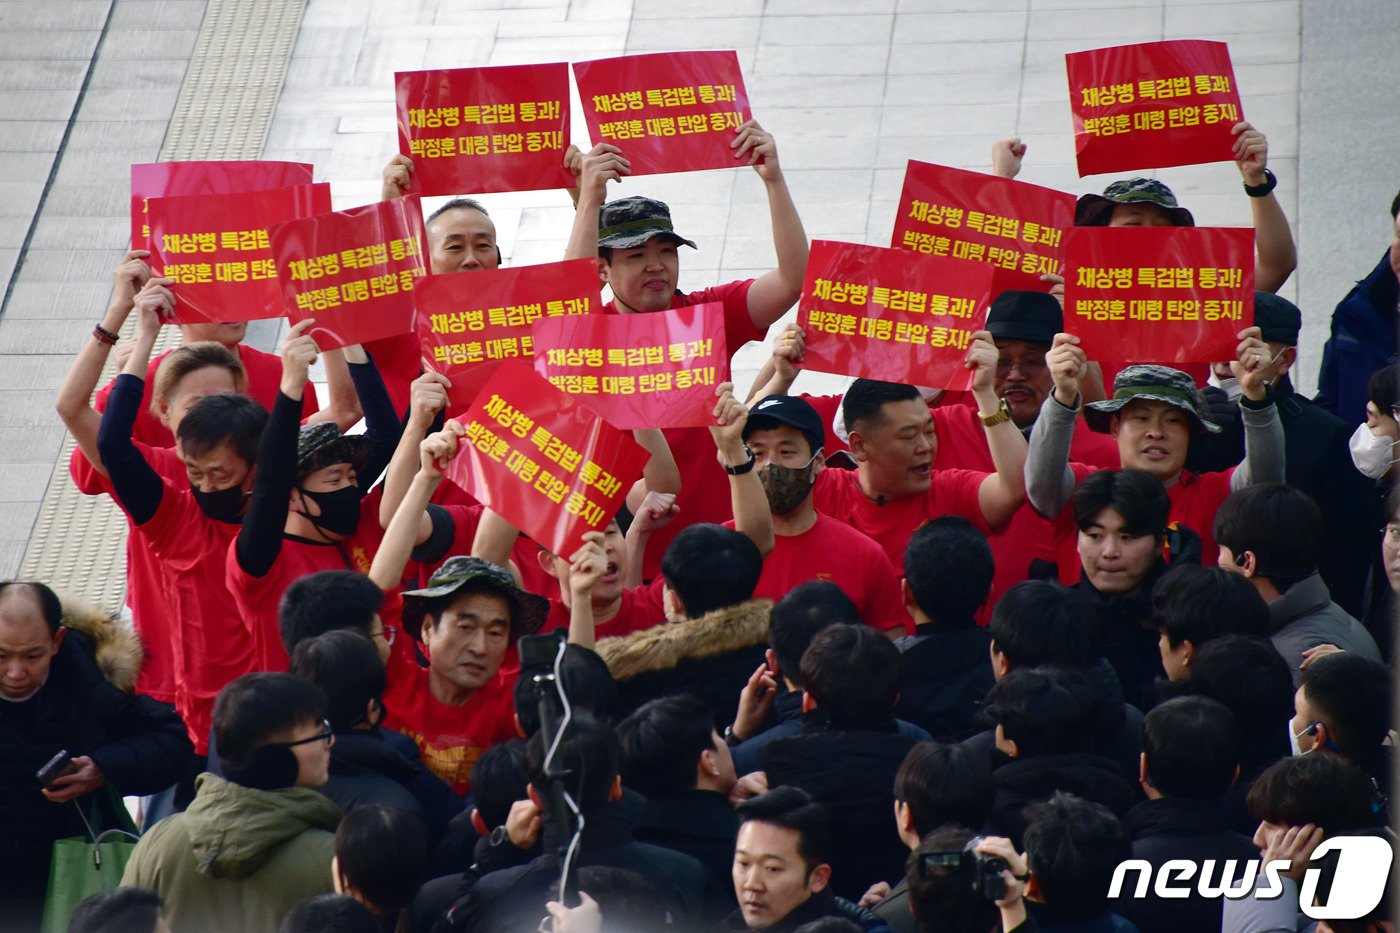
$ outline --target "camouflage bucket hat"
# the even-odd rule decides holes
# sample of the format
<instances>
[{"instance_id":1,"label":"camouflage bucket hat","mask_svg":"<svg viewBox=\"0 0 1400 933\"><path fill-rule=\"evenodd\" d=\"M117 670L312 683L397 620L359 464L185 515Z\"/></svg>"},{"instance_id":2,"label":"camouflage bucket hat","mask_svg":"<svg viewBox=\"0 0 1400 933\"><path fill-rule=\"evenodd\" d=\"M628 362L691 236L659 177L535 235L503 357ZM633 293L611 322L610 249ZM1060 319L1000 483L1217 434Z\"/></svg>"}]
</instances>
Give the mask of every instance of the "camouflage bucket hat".
<instances>
[{"instance_id":1,"label":"camouflage bucket hat","mask_svg":"<svg viewBox=\"0 0 1400 933\"><path fill-rule=\"evenodd\" d=\"M1112 399L1090 403L1085 406L1085 419L1091 429L1100 433L1110 433L1110 415L1117 412L1131 401L1138 400L1163 402L1179 408L1192 416L1195 430L1219 434L1220 427L1204 418L1200 411L1199 395L1195 383L1187 373L1163 365L1135 365L1124 368L1115 378Z\"/></svg>"},{"instance_id":2,"label":"camouflage bucket hat","mask_svg":"<svg viewBox=\"0 0 1400 933\"><path fill-rule=\"evenodd\" d=\"M431 603L436 600L454 595L469 584L485 584L488 590L494 591L509 603L511 611L511 637L535 633L542 626L551 609L549 600L519 588L508 570L481 558L466 556L450 557L430 578L427 587L402 593L403 605L401 618L406 630L416 639L421 638L422 621Z\"/></svg>"},{"instance_id":3,"label":"camouflage bucket hat","mask_svg":"<svg viewBox=\"0 0 1400 933\"><path fill-rule=\"evenodd\" d=\"M1190 211L1180 206L1170 188L1158 180L1146 178L1135 178L1112 182L1101 195L1087 194L1080 197L1076 205L1075 226L1107 226L1114 207L1120 204L1146 203L1155 205L1163 209L1176 226L1195 226L1194 219Z\"/></svg>"},{"instance_id":4,"label":"camouflage bucket hat","mask_svg":"<svg viewBox=\"0 0 1400 933\"><path fill-rule=\"evenodd\" d=\"M600 211L598 241L599 247L618 249L629 249L643 246L650 238L660 235L668 237L676 243L697 248L695 243L675 233L668 206L659 200L637 196L614 200L604 204Z\"/></svg>"},{"instance_id":5,"label":"camouflage bucket hat","mask_svg":"<svg viewBox=\"0 0 1400 933\"><path fill-rule=\"evenodd\" d=\"M325 467L340 463L351 463L357 473L364 471L370 456L370 444L363 435L344 435L333 422L317 422L301 426L298 434L296 475L300 478Z\"/></svg>"}]
</instances>

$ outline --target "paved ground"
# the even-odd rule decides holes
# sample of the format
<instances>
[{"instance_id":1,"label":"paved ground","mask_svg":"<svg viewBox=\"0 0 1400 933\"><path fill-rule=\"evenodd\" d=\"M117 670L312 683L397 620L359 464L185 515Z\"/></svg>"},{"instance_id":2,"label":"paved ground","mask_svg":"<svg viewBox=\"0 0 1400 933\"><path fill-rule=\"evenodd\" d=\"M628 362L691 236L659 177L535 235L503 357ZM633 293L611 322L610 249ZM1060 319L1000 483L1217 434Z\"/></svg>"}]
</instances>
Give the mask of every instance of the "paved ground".
<instances>
[{"instance_id":1,"label":"paved ground","mask_svg":"<svg viewBox=\"0 0 1400 933\"><path fill-rule=\"evenodd\" d=\"M1062 56L1068 51L1165 38L1202 37L1229 41L1247 116L1270 136L1272 164L1301 248L1301 268L1284 293L1299 299L1307 317L1300 385L1310 388L1331 307L1353 281L1371 268L1388 241L1385 209L1397 186L1392 150L1400 128L1388 91L1400 4L1352 0L1249 0L1192 4L1123 0L715 0L661 4L652 0L312 0L306 5L263 155L312 161L343 207L377 198L379 169L394 150L393 70L590 58L678 48L737 48L756 117L777 135L781 158L810 236L887 244L906 159L915 158L984 170L992 140L1017 133L1031 144L1023 179L1076 192L1101 188L1104 178L1079 179L1074 172ZM0 287L7 286L0 330L0 568L0 579L18 572L64 439L50 402L64 369L106 302L109 269L126 244L127 165L159 154L193 55L206 12L240 0L0 0ZM693 288L762 271L774 262L761 186L751 171L739 170L646 179L624 185L619 193L647 192L672 203L678 228L701 246L683 259L682 287ZM545 193L487 196L509 263L524 264L560 257L571 213L565 194ZM1219 164L1158 172L1206 224L1246 224L1249 209L1233 165ZM213 107L176 116L185 131L236 118ZM233 56L240 37L233 25L209 40ZM228 76L230 94L258 76L255 68ZM756 366L762 352L751 346L740 366Z\"/></svg>"}]
</instances>

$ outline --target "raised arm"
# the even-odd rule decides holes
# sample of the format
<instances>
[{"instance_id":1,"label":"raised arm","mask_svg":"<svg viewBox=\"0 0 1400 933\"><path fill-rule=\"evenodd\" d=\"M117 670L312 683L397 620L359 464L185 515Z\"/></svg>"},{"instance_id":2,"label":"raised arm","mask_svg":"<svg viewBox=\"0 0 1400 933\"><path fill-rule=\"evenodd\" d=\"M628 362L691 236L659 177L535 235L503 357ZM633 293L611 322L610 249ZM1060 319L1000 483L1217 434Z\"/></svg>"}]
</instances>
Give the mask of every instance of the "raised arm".
<instances>
[{"instance_id":1,"label":"raised arm","mask_svg":"<svg viewBox=\"0 0 1400 933\"><path fill-rule=\"evenodd\" d=\"M681 491L681 474L665 436L660 429L639 429L633 431L634 440L651 455L643 470L643 481L648 492L676 495Z\"/></svg>"},{"instance_id":2,"label":"raised arm","mask_svg":"<svg viewBox=\"0 0 1400 933\"><path fill-rule=\"evenodd\" d=\"M1280 199L1271 191L1261 197L1249 197L1256 236L1255 288L1274 293L1282 287L1297 266L1297 251ZM1268 149L1267 138L1246 121L1233 126L1232 132L1236 137L1233 149L1244 184L1248 187L1264 186L1267 182L1266 174Z\"/></svg>"},{"instance_id":3,"label":"raised arm","mask_svg":"<svg viewBox=\"0 0 1400 933\"><path fill-rule=\"evenodd\" d=\"M333 422L344 432L357 424L364 415L343 350L336 349L325 352L321 357L326 375L329 398L326 405L307 419L307 423L327 421Z\"/></svg>"},{"instance_id":4,"label":"raised arm","mask_svg":"<svg viewBox=\"0 0 1400 933\"><path fill-rule=\"evenodd\" d=\"M399 586L417 540L429 501L442 480L448 464L456 453L458 440L463 431L459 422L449 420L442 430L416 443L418 454L417 468L400 497L396 510L385 528L385 532L371 565L368 576L381 590L390 591Z\"/></svg>"},{"instance_id":5,"label":"raised arm","mask_svg":"<svg viewBox=\"0 0 1400 933\"><path fill-rule=\"evenodd\" d=\"M773 242L778 263L777 268L757 278L750 287L747 300L750 318L756 327L765 329L778 320L800 297L808 256L808 241L801 220L781 169L773 137L753 119L736 128L736 137L731 143L737 159L746 158L764 182L769 205Z\"/></svg>"},{"instance_id":6,"label":"raised arm","mask_svg":"<svg viewBox=\"0 0 1400 933\"><path fill-rule=\"evenodd\" d=\"M606 571L608 562L603 545L605 535L601 532L593 531L584 534L582 546L570 557L570 619L567 642L592 650L595 645L595 621L593 607L592 592L597 582Z\"/></svg>"},{"instance_id":7,"label":"raised arm","mask_svg":"<svg viewBox=\"0 0 1400 933\"><path fill-rule=\"evenodd\" d=\"M996 472L983 480L979 488L978 499L982 513L988 524L994 527L1006 522L1026 499L1025 474L1027 443L1014 421L1007 419L1000 423L983 427ZM974 371L972 393L983 417L995 415L1001 403L993 388L999 353L988 331L979 331L973 334L973 340L965 359L965 365Z\"/></svg>"},{"instance_id":8,"label":"raised arm","mask_svg":"<svg viewBox=\"0 0 1400 933\"><path fill-rule=\"evenodd\" d=\"M771 395L787 395L801 369L805 352L805 335L797 323L787 323L780 335L774 340L772 353L756 378L748 400L749 404Z\"/></svg>"},{"instance_id":9,"label":"raised arm","mask_svg":"<svg viewBox=\"0 0 1400 933\"><path fill-rule=\"evenodd\" d=\"M159 334L162 312L171 310L162 290L143 293L137 302L138 324L132 351L115 383L107 408L101 417L97 440L102 466L111 481L114 495L136 525L143 525L154 516L164 495L165 483L132 441L132 432L144 392L144 382L154 344Z\"/></svg>"},{"instance_id":10,"label":"raised arm","mask_svg":"<svg viewBox=\"0 0 1400 933\"><path fill-rule=\"evenodd\" d=\"M1005 139L999 140L993 144L991 156L992 174L1003 178L1012 179L1016 178L1022 167L1022 162L1028 146L1017 136Z\"/></svg>"},{"instance_id":11,"label":"raised arm","mask_svg":"<svg viewBox=\"0 0 1400 933\"><path fill-rule=\"evenodd\" d=\"M576 214L564 257L566 260L584 258L596 260L599 218L601 208L606 199L606 184L630 173L630 164L621 154L621 150L611 144L601 143L575 160L566 160L566 165L576 171L578 184L576 189L571 189L571 195L575 196Z\"/></svg>"},{"instance_id":12,"label":"raised arm","mask_svg":"<svg viewBox=\"0 0 1400 933\"><path fill-rule=\"evenodd\" d=\"M1079 347L1079 338L1066 333L1056 334L1047 361L1055 388L1043 404L1031 434L1025 468L1025 482L1028 499L1036 512L1045 517L1056 516L1068 501L1076 482L1068 462L1077 413L1082 406L1080 386L1088 367L1083 351Z\"/></svg>"},{"instance_id":13,"label":"raised arm","mask_svg":"<svg viewBox=\"0 0 1400 933\"><path fill-rule=\"evenodd\" d=\"M1240 413L1244 428L1245 458L1230 478L1232 492L1253 484L1268 483L1281 483L1285 481L1285 439L1277 408L1269 394L1266 376L1272 354L1260 338L1261 332L1258 327L1250 327L1240 332L1241 343L1237 347L1237 360L1231 362L1231 369L1243 392L1240 402Z\"/></svg>"},{"instance_id":14,"label":"raised arm","mask_svg":"<svg viewBox=\"0 0 1400 933\"><path fill-rule=\"evenodd\" d=\"M420 445L440 412L445 411L448 401L447 390L451 384L447 377L433 372L424 372L410 385L410 406L406 421L386 473L380 506L380 526L387 528L420 466Z\"/></svg>"},{"instance_id":15,"label":"raised arm","mask_svg":"<svg viewBox=\"0 0 1400 933\"><path fill-rule=\"evenodd\" d=\"M382 180L381 201L387 201L405 195L411 190L414 167L411 158L402 154L395 154L382 171Z\"/></svg>"},{"instance_id":16,"label":"raised arm","mask_svg":"<svg viewBox=\"0 0 1400 933\"><path fill-rule=\"evenodd\" d=\"M366 489L384 470L391 458L401 433L401 423L377 367L359 344L342 348L365 421L365 438L369 441L371 452L361 482Z\"/></svg>"},{"instance_id":17,"label":"raised arm","mask_svg":"<svg viewBox=\"0 0 1400 933\"><path fill-rule=\"evenodd\" d=\"M743 473L729 476L732 507L736 530L752 540L764 557L775 547L775 536L769 503L758 475L753 468L752 459L753 455L743 440L743 431L747 418L747 408L733 396L732 383L722 383L716 390L718 400L714 410L716 423L710 430L717 447L721 463L728 467L744 467L746 462L750 465Z\"/></svg>"},{"instance_id":18,"label":"raised arm","mask_svg":"<svg viewBox=\"0 0 1400 933\"><path fill-rule=\"evenodd\" d=\"M96 441L101 417L92 406L92 397L118 333L132 310L135 296L150 281L151 271L145 260L150 254L145 250L128 251L113 273L114 290L106 312L73 361L55 399L55 409L87 459L99 473L103 472ZM170 280L157 280L161 286L170 284Z\"/></svg>"},{"instance_id":19,"label":"raised arm","mask_svg":"<svg viewBox=\"0 0 1400 933\"><path fill-rule=\"evenodd\" d=\"M309 369L319 354L318 347L306 331L315 324L314 319L307 319L291 326L281 347L282 373L279 391L260 442L255 476L248 508L236 540L235 552L240 568L253 577L263 577L269 572L280 553L283 533L290 505L290 493L295 479L297 442L303 393Z\"/></svg>"}]
</instances>

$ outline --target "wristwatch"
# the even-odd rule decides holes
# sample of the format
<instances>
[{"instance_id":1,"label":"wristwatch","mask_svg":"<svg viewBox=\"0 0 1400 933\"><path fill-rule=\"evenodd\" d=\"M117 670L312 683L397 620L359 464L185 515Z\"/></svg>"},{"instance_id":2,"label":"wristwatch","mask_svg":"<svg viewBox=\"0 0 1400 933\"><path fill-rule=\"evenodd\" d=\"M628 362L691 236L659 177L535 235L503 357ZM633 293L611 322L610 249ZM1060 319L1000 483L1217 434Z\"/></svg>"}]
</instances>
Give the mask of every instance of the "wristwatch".
<instances>
[{"instance_id":1,"label":"wristwatch","mask_svg":"<svg viewBox=\"0 0 1400 933\"><path fill-rule=\"evenodd\" d=\"M978 412L978 416L985 427L991 427L1005 422L1011 420L1011 415L1009 403L1004 397L1000 402L997 412L990 415Z\"/></svg>"},{"instance_id":2,"label":"wristwatch","mask_svg":"<svg viewBox=\"0 0 1400 933\"><path fill-rule=\"evenodd\" d=\"M1244 186L1245 193L1252 198L1258 198L1266 196L1275 190L1278 181L1272 170L1264 169L1265 181L1262 185L1253 186L1246 184Z\"/></svg>"},{"instance_id":3,"label":"wristwatch","mask_svg":"<svg viewBox=\"0 0 1400 933\"><path fill-rule=\"evenodd\" d=\"M721 458L721 462L726 472L730 475L742 475L748 473L754 468L756 461L756 456L752 450L746 443L743 448L748 459L743 463L736 466L732 466L727 463Z\"/></svg>"}]
</instances>

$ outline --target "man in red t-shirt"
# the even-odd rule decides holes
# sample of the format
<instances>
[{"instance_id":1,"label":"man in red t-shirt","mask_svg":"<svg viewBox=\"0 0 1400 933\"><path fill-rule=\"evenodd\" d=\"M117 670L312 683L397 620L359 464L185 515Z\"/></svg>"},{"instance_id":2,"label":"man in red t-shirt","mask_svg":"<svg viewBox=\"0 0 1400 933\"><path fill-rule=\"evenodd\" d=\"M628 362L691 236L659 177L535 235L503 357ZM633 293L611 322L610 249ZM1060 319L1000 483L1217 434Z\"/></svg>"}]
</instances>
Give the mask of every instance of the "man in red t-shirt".
<instances>
[{"instance_id":1,"label":"man in red t-shirt","mask_svg":"<svg viewBox=\"0 0 1400 933\"><path fill-rule=\"evenodd\" d=\"M679 245L695 248L695 242L676 234L667 205L647 197L626 197L604 204L607 182L629 172L626 159L601 147L583 157L576 216L565 258L597 258L600 279L610 287L614 299L604 306L604 313L650 313L708 302L723 303L727 351L732 355L751 340L758 340L799 298L808 255L807 238L778 161L774 138L751 119L736 129L733 142L736 164L751 164L763 182L768 201L778 267L754 279L729 283L685 294L678 290L680 272ZM661 554L678 532L688 525L703 522L721 523L730 519L729 490L723 475L712 469L713 443L704 429L688 428L664 431L682 475L682 487L675 504L680 508L678 519L656 533L644 560L643 579L658 578Z\"/></svg>"},{"instance_id":2,"label":"man in red t-shirt","mask_svg":"<svg viewBox=\"0 0 1400 933\"><path fill-rule=\"evenodd\" d=\"M762 399L751 408L744 430L744 441L752 451L772 517L775 536L774 550L766 556L754 597L778 601L799 584L816 579L832 581L856 604L862 621L894 638L912 632L912 622L901 601L898 579L889 560L878 544L854 529L815 510L811 491L823 467L821 459L823 430L819 415L802 399L779 395Z\"/></svg>"},{"instance_id":3,"label":"man in red t-shirt","mask_svg":"<svg viewBox=\"0 0 1400 933\"><path fill-rule=\"evenodd\" d=\"M1194 474L1184 468L1192 434L1221 430L1203 417L1195 383L1187 373L1162 365L1136 365L1125 368L1115 377L1113 398L1088 404L1085 416L1092 430L1113 435L1118 445L1121 467L1139 469L1158 477L1166 487L1172 504L1168 520L1186 526L1202 538L1202 564L1214 564L1219 553L1212 534L1215 513L1230 492L1254 483L1284 482L1284 436L1266 380L1272 355L1261 339L1258 326L1240 331L1237 358L1231 365L1243 392L1239 407L1245 430L1245 460L1226 472ZM1026 465L1026 486L1031 503L1043 515L1059 518L1075 485L1094 469L1086 465L1067 462L1071 427L1082 401L1078 390L1088 364L1075 336L1060 333L1047 357L1056 389L1044 404ZM1072 523L1061 521L1066 536L1074 534Z\"/></svg>"},{"instance_id":4,"label":"man in red t-shirt","mask_svg":"<svg viewBox=\"0 0 1400 933\"><path fill-rule=\"evenodd\" d=\"M875 540L884 550L892 566L900 566L911 534L926 521L941 514L961 514L984 532L1006 523L1025 500L1024 475L1026 441L1011 419L1008 405L997 398L993 390L998 353L987 331L977 331L966 355L966 365L974 370L973 393L981 409L980 414L996 473L933 468L939 442L932 414L914 386L858 379L849 388L842 406L857 470L826 470L817 476L813 500L818 512L847 523Z\"/></svg>"}]
</instances>

